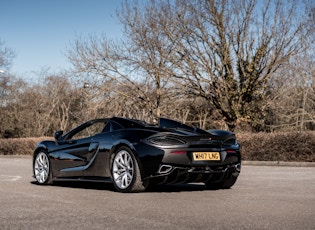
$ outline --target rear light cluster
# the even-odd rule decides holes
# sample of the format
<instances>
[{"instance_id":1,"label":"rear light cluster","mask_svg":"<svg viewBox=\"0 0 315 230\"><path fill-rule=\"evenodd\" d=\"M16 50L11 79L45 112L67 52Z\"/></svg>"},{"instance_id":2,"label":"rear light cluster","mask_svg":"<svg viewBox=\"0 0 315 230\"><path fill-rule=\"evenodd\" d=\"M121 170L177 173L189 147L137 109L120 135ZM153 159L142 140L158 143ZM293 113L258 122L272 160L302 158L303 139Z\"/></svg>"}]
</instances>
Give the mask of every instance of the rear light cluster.
<instances>
[{"instance_id":1,"label":"rear light cluster","mask_svg":"<svg viewBox=\"0 0 315 230\"><path fill-rule=\"evenodd\" d=\"M237 152L234 150L226 150L226 151L228 154L235 153Z\"/></svg>"},{"instance_id":2,"label":"rear light cluster","mask_svg":"<svg viewBox=\"0 0 315 230\"><path fill-rule=\"evenodd\" d=\"M184 155L188 152L185 151L182 151L178 150L180 151L171 151L171 155L172 154Z\"/></svg>"}]
</instances>

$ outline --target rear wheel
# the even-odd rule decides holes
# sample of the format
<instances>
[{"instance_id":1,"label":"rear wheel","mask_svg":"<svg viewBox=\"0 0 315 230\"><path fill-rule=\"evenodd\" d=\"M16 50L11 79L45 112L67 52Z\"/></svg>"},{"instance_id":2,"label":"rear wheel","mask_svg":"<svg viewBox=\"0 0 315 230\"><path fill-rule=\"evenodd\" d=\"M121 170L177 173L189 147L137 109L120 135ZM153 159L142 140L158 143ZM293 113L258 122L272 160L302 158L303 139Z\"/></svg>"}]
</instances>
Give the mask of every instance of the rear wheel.
<instances>
[{"instance_id":1,"label":"rear wheel","mask_svg":"<svg viewBox=\"0 0 315 230\"><path fill-rule=\"evenodd\" d=\"M207 182L205 183L207 188L210 189L216 190L217 189L228 189L232 187L235 183L237 179L238 176L233 176L235 175L231 174L230 175L226 180L219 182Z\"/></svg>"},{"instance_id":2,"label":"rear wheel","mask_svg":"<svg viewBox=\"0 0 315 230\"><path fill-rule=\"evenodd\" d=\"M112 166L112 176L115 187L117 191L122 192L140 192L145 190L146 188L143 183L141 179L141 175L139 167L136 159L132 152L129 148L125 147L120 147L116 152L113 159Z\"/></svg>"},{"instance_id":3,"label":"rear wheel","mask_svg":"<svg viewBox=\"0 0 315 230\"><path fill-rule=\"evenodd\" d=\"M49 157L45 151L40 151L36 156L34 161L33 168L35 178L38 184L51 184L52 182L52 175L51 170Z\"/></svg>"}]
</instances>

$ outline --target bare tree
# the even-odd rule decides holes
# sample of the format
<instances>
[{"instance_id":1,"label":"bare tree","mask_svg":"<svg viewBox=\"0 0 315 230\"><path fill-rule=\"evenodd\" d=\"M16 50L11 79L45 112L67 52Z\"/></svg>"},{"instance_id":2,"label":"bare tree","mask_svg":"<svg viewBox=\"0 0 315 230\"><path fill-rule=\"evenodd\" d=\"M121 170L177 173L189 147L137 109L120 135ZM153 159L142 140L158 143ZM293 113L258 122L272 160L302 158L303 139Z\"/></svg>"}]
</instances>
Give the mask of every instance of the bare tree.
<instances>
[{"instance_id":1,"label":"bare tree","mask_svg":"<svg viewBox=\"0 0 315 230\"><path fill-rule=\"evenodd\" d=\"M147 110L152 118L161 116L166 111L162 111L164 103L170 100L172 93L168 88L169 80L170 54L174 48L174 44L169 41L163 34L163 30L159 28L155 20L159 16L159 12L150 6L146 6L144 10L135 3L129 3L127 1L119 12L119 17L124 27L124 41L118 42L114 42L104 38L91 38L87 41L78 38L69 53L69 59L76 68L77 71L86 73L92 76L98 76L102 77L102 81L97 83L101 92L105 92L112 91L123 96L134 103Z\"/></svg>"},{"instance_id":2,"label":"bare tree","mask_svg":"<svg viewBox=\"0 0 315 230\"><path fill-rule=\"evenodd\" d=\"M36 84L30 84L22 80L11 77L6 83L7 95L0 105L1 109L0 118L0 134L4 137L23 137L52 135L55 130L60 129L68 130L74 126L86 120L85 115L89 113L89 107L84 105L86 98L82 94L82 88L76 88L75 85L69 82L68 78L67 78L61 74L59 75L50 75L46 77L43 77L42 81Z\"/></svg>"},{"instance_id":3,"label":"bare tree","mask_svg":"<svg viewBox=\"0 0 315 230\"><path fill-rule=\"evenodd\" d=\"M197 98L202 98L217 109L229 129L234 130L237 125L243 123L248 124L253 130L264 130L265 118L269 110L267 101L272 91L270 80L281 67L289 65L292 58L299 54L306 47L302 40L310 37L312 27L308 15L304 13L307 6L299 1L293 1L271 0L260 2L253 0L226 0L222 1L210 0L206 1L202 0L160 1L152 0L142 5L127 1L119 12L119 17L124 27L124 40L114 42L104 37L100 38L92 37L86 40L77 39L69 53L69 59L73 64L78 72L97 78L97 91L103 94L115 96L119 95L125 97L135 107L144 108L152 116L159 116L170 113L169 107L163 105L176 95L187 94L188 99L192 95ZM199 117L200 125L204 126L204 121L208 119ZM204 116L209 117L210 113L204 109ZM135 114L129 110L128 114Z\"/></svg>"},{"instance_id":4,"label":"bare tree","mask_svg":"<svg viewBox=\"0 0 315 230\"><path fill-rule=\"evenodd\" d=\"M16 56L15 55L14 51L10 48L8 48L5 44L5 42L0 40L0 68L1 72L3 72L9 68L12 63L12 59Z\"/></svg>"},{"instance_id":5,"label":"bare tree","mask_svg":"<svg viewBox=\"0 0 315 230\"><path fill-rule=\"evenodd\" d=\"M304 51L298 56L290 60L290 65L286 66L280 70L278 74L273 78L271 82L273 89L270 95L270 104L272 117L267 116L266 120L269 120L268 126L272 131L277 130L297 130L301 131L308 130L315 130L315 87L313 80L315 75L314 60L315 62L314 50L315 46L309 46L309 49Z\"/></svg>"},{"instance_id":6,"label":"bare tree","mask_svg":"<svg viewBox=\"0 0 315 230\"><path fill-rule=\"evenodd\" d=\"M266 1L258 3L254 0L236 0L214 1L194 0L190 1L177 1L173 6L168 3L171 19L165 20L168 24L163 27L165 33L175 45L175 56L172 60L177 67L172 73L178 78L178 83L186 86L188 92L211 101L224 117L229 129L233 130L239 122L246 121L256 130L261 129L264 115L266 94L268 93L268 83L273 74L283 65L287 64L290 59L302 49L301 40L309 35L309 27L303 14L306 6L297 1Z\"/></svg>"},{"instance_id":7,"label":"bare tree","mask_svg":"<svg viewBox=\"0 0 315 230\"><path fill-rule=\"evenodd\" d=\"M19 112L20 112L20 107L18 104L19 99L22 92L26 85L24 81L13 76L2 76L0 83L0 135L3 137L20 137L24 135L23 124L19 123L22 116Z\"/></svg>"},{"instance_id":8,"label":"bare tree","mask_svg":"<svg viewBox=\"0 0 315 230\"><path fill-rule=\"evenodd\" d=\"M299 40L300 44L306 49L301 49L299 53L290 58L288 65L284 65L280 67L278 72L274 74L270 82L269 106L270 106L268 113L265 119L267 126L271 131L278 130L297 130L301 131L306 130L315 130L314 110L315 108L315 70L314 66L315 62L315 48L314 37L315 39L314 14L315 10L314 2L309 2L306 11L302 13L308 16L308 26L306 28L310 28L310 36L306 36Z\"/></svg>"}]
</instances>

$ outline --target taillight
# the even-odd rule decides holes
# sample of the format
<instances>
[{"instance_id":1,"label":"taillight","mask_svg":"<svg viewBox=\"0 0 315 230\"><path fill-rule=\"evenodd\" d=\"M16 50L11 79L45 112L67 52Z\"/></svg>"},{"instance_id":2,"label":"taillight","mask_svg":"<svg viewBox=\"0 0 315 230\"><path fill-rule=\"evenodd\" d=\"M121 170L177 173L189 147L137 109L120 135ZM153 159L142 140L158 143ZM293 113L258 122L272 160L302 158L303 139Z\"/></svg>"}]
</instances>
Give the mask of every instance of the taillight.
<instances>
[{"instance_id":1,"label":"taillight","mask_svg":"<svg viewBox=\"0 0 315 230\"><path fill-rule=\"evenodd\" d=\"M186 154L186 151L171 151L171 154L177 154L182 155Z\"/></svg>"},{"instance_id":2,"label":"taillight","mask_svg":"<svg viewBox=\"0 0 315 230\"><path fill-rule=\"evenodd\" d=\"M228 154L235 153L237 152L234 150L226 150L226 151Z\"/></svg>"}]
</instances>

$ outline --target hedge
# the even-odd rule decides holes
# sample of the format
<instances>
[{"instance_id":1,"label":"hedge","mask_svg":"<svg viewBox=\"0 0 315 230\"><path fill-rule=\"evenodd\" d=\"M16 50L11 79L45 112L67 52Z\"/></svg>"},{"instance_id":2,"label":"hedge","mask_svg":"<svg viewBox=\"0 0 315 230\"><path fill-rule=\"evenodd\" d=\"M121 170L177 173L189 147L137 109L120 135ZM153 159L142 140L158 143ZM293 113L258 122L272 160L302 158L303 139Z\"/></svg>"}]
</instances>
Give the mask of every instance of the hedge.
<instances>
[{"instance_id":1,"label":"hedge","mask_svg":"<svg viewBox=\"0 0 315 230\"><path fill-rule=\"evenodd\" d=\"M241 145L242 157L243 160L254 161L280 161L311 162L315 162L315 132L311 131L305 132L295 132L273 133L238 133L236 134L238 141ZM0 139L0 155L32 155L36 144L40 141L48 138L43 137L39 138L24 138Z\"/></svg>"},{"instance_id":2,"label":"hedge","mask_svg":"<svg viewBox=\"0 0 315 230\"><path fill-rule=\"evenodd\" d=\"M294 132L272 133L241 133L236 135L241 145L242 155L242 160L269 161L283 161L310 162L315 162L315 131L306 131L304 132Z\"/></svg>"}]
</instances>

